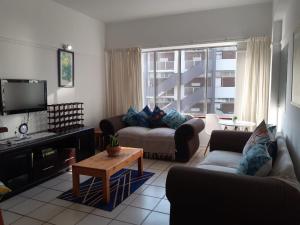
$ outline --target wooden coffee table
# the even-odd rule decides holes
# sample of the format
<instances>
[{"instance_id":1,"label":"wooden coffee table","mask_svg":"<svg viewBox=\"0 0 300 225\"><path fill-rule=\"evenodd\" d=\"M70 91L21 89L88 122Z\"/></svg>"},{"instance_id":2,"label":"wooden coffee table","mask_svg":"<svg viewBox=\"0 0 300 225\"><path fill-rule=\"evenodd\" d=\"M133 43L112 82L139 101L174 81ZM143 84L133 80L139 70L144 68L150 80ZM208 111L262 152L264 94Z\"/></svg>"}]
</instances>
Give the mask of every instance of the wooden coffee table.
<instances>
[{"instance_id":1,"label":"wooden coffee table","mask_svg":"<svg viewBox=\"0 0 300 225\"><path fill-rule=\"evenodd\" d=\"M80 196L80 174L89 176L98 177L102 178L103 186L103 199L105 203L109 203L110 199L110 177L114 174L127 166L129 166L138 160L138 167L139 175L142 176L143 174L143 149L139 148L122 147L121 151L118 156L113 157L109 157L106 151L97 154L93 156L78 163L72 165L73 183L73 192L75 196Z\"/></svg>"}]
</instances>

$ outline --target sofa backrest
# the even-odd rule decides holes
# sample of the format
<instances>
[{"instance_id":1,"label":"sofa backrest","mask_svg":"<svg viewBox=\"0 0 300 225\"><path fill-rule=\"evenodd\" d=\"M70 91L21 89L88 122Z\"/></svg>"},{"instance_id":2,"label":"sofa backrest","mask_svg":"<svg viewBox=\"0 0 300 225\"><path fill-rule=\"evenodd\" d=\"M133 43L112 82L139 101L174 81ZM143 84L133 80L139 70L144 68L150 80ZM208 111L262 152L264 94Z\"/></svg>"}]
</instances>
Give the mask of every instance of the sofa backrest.
<instances>
[{"instance_id":1,"label":"sofa backrest","mask_svg":"<svg viewBox=\"0 0 300 225\"><path fill-rule=\"evenodd\" d=\"M278 148L276 159L273 165L272 171L271 171L270 175L273 176L289 176L295 177L294 167L284 138L282 136L278 136L280 137L277 137L277 150Z\"/></svg>"},{"instance_id":2,"label":"sofa backrest","mask_svg":"<svg viewBox=\"0 0 300 225\"><path fill-rule=\"evenodd\" d=\"M275 177L280 179L293 186L299 190L300 189L300 185L295 174L293 163L290 156L286 143L285 139L281 136L280 136L278 137L277 138L277 149L278 147L277 156L275 162L274 162L272 170L269 176Z\"/></svg>"}]
</instances>

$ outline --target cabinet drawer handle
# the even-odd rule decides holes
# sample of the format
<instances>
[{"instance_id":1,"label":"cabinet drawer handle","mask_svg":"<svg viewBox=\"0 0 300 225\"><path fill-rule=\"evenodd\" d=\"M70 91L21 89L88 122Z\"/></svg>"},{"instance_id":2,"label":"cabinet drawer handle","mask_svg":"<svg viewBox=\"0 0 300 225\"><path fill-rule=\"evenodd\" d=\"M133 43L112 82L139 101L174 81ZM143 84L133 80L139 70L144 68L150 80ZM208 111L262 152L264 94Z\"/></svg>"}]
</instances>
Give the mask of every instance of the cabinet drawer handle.
<instances>
[{"instance_id":1,"label":"cabinet drawer handle","mask_svg":"<svg viewBox=\"0 0 300 225\"><path fill-rule=\"evenodd\" d=\"M76 157L72 157L67 159L63 162L67 162L75 158Z\"/></svg>"},{"instance_id":2,"label":"cabinet drawer handle","mask_svg":"<svg viewBox=\"0 0 300 225\"><path fill-rule=\"evenodd\" d=\"M51 166L50 166L46 168L42 169L42 171L45 171L50 169L54 167L53 165Z\"/></svg>"}]
</instances>

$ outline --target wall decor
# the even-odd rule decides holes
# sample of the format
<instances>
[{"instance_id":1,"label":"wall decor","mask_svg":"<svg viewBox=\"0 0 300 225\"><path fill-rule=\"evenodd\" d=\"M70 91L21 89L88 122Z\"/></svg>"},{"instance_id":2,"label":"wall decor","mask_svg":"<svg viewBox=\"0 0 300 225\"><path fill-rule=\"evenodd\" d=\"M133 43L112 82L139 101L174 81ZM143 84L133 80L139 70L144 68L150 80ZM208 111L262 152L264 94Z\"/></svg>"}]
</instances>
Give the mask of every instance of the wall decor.
<instances>
[{"instance_id":1,"label":"wall decor","mask_svg":"<svg viewBox=\"0 0 300 225\"><path fill-rule=\"evenodd\" d=\"M74 52L69 51L64 49L58 49L58 79L59 87L74 87Z\"/></svg>"},{"instance_id":2,"label":"wall decor","mask_svg":"<svg viewBox=\"0 0 300 225\"><path fill-rule=\"evenodd\" d=\"M300 82L300 28L299 28L294 32L293 41L293 65L292 84L292 92L291 103L296 106L299 107L300 107L300 90L299 86Z\"/></svg>"}]
</instances>

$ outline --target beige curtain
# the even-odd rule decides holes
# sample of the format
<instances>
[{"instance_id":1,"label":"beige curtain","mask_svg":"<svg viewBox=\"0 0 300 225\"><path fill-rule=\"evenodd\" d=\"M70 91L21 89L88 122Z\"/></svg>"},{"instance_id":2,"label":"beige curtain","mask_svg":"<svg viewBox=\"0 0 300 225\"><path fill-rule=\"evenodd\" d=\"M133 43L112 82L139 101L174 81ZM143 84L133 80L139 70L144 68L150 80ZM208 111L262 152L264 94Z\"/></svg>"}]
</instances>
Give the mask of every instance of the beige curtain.
<instances>
[{"instance_id":1,"label":"beige curtain","mask_svg":"<svg viewBox=\"0 0 300 225\"><path fill-rule=\"evenodd\" d=\"M269 91L270 77L270 68L271 48L270 50L271 41L269 37L257 37L255 38L250 38L247 42L245 57L245 71L243 75L242 74L243 79L238 79L237 84L238 90L242 90L240 97L242 98L238 101L240 105L240 110L238 110L239 114L237 115L239 119L259 123L264 119L267 120L268 112Z\"/></svg>"},{"instance_id":2,"label":"beige curtain","mask_svg":"<svg viewBox=\"0 0 300 225\"><path fill-rule=\"evenodd\" d=\"M129 49L121 49L107 50L105 55L106 63L106 82L107 112L107 116L112 116L119 115L125 113L130 106L132 106L139 110L142 106L142 86L141 63L141 52L139 48L131 48Z\"/></svg>"}]
</instances>

